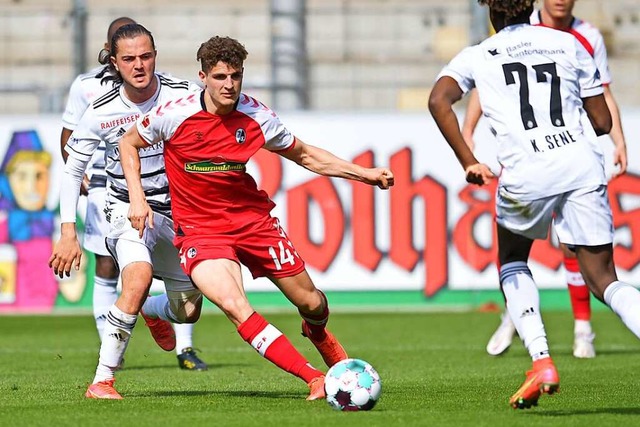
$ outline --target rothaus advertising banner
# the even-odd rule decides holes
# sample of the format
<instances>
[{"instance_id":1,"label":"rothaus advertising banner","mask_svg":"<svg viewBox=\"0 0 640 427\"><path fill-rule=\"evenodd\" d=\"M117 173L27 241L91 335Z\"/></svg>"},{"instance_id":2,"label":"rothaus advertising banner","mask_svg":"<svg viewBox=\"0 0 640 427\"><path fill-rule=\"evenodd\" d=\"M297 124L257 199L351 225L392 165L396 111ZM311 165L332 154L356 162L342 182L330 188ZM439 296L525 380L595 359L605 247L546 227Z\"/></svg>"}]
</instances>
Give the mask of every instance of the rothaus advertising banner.
<instances>
[{"instance_id":1,"label":"rothaus advertising banner","mask_svg":"<svg viewBox=\"0 0 640 427\"><path fill-rule=\"evenodd\" d=\"M277 205L272 214L280 219L292 244L304 260L315 283L327 291L418 291L428 300L444 290L467 291L494 290L498 288L495 229L493 223L495 185L481 187L465 183L463 171L429 115L425 114L281 113L282 122L301 140L328 150L343 158L363 166L388 166L394 171L396 186L387 191L354 182L318 176L281 157L263 150L253 159L248 169ZM63 163L60 152L60 118L55 116L0 116L0 311L46 311L69 303L90 306L93 269L91 256L85 257L80 271L68 279L58 280L46 264L59 231L58 204ZM615 222L615 259L620 278L639 285L640 237L640 167L634 145L630 145L629 172L610 181L609 194ZM535 243L531 258L531 269L541 288L560 288L566 285L561 256L552 232L549 240ZM475 136L477 157L499 173L493 138L485 123L481 121ZM640 134L640 111L623 111L623 124L627 136ZM264 278L255 280L244 270L245 287L249 291L274 291L274 286ZM612 159L613 147L608 137L600 137L609 176L615 172ZM288 245L266 249L277 264L289 262ZM77 225L82 229L81 214Z\"/></svg>"}]
</instances>

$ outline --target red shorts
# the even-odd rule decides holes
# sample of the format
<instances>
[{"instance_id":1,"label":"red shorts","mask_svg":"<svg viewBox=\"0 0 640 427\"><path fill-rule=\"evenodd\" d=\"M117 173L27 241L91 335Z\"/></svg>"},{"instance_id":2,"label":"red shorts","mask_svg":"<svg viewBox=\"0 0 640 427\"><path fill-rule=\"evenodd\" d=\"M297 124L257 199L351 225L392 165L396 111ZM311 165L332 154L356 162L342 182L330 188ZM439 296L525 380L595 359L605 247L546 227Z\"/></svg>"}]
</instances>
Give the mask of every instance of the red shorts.
<instances>
[{"instance_id":1,"label":"red shorts","mask_svg":"<svg viewBox=\"0 0 640 427\"><path fill-rule=\"evenodd\" d=\"M263 222L236 234L197 235L175 236L174 243L179 252L181 266L189 277L195 265L204 260L223 259L229 259L246 266L251 272L253 277L272 277L277 278L292 277L304 271L305 264L279 223L277 218L269 217Z\"/></svg>"}]
</instances>

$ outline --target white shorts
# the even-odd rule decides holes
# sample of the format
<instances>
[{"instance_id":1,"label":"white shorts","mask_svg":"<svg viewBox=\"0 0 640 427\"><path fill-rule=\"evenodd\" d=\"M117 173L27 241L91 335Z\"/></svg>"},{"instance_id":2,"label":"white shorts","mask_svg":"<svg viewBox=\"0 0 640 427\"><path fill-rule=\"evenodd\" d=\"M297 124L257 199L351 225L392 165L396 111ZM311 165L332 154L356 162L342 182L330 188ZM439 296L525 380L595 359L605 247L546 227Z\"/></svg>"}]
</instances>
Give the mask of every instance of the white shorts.
<instances>
[{"instance_id":1,"label":"white shorts","mask_svg":"<svg viewBox=\"0 0 640 427\"><path fill-rule=\"evenodd\" d=\"M503 227L517 234L533 239L546 239L551 224L552 224L560 242L568 245L597 246L612 243L614 234L613 220L608 198L606 185L595 187L579 189L553 196L531 201L519 201L500 186L496 196L496 222Z\"/></svg>"},{"instance_id":2,"label":"white shorts","mask_svg":"<svg viewBox=\"0 0 640 427\"><path fill-rule=\"evenodd\" d=\"M104 212L106 192L106 187L91 189L88 195L85 219L85 226L83 242L83 247L88 251L97 255L108 256L110 255L105 243L105 239L110 229L109 223L108 223Z\"/></svg>"},{"instance_id":3,"label":"white shorts","mask_svg":"<svg viewBox=\"0 0 640 427\"><path fill-rule=\"evenodd\" d=\"M154 229L146 228L140 240L138 230L134 229L127 217L130 204L122 203L115 203L110 205L110 231L106 239L109 250L121 271L128 265L134 262L146 262L152 264L154 277L163 279L167 292L174 291L183 292L196 289L180 266L178 252L172 242L174 235L173 224L172 220L154 212Z\"/></svg>"}]
</instances>

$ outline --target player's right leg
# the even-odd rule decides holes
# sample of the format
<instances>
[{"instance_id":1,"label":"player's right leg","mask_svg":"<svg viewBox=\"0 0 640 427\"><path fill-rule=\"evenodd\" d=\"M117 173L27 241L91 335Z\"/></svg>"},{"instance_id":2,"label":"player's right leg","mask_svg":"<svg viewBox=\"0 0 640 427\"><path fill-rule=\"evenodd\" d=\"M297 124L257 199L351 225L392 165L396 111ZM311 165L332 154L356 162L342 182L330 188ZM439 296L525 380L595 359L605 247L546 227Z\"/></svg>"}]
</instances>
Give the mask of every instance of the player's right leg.
<instances>
[{"instance_id":1,"label":"player's right leg","mask_svg":"<svg viewBox=\"0 0 640 427\"><path fill-rule=\"evenodd\" d=\"M143 262L136 262L124 266L122 272L122 292L115 304L109 310L100 349L98 366L92 383L85 394L87 398L110 399L122 399L113 386L115 379L115 372L121 364L132 333L137 320L137 315L147 296L152 279L152 269L150 264Z\"/></svg>"},{"instance_id":2,"label":"player's right leg","mask_svg":"<svg viewBox=\"0 0 640 427\"><path fill-rule=\"evenodd\" d=\"M128 205L116 204L111 206L111 220L112 228L106 241L109 251L113 256L121 270L122 292L115 303L110 309L108 314L100 350L99 360L94 379L85 396L90 398L111 399L117 399L121 398L113 386L115 379L115 372L121 364L140 310L148 295L153 276L153 271L149 249L155 245L155 234L151 230L144 234L147 241L142 241L138 236L137 230L133 229L127 219ZM172 332L170 324L166 323Z\"/></svg>"},{"instance_id":3,"label":"player's right leg","mask_svg":"<svg viewBox=\"0 0 640 427\"><path fill-rule=\"evenodd\" d=\"M497 200L497 229L500 271L500 284L505 298L507 309L519 335L533 360L533 368L527 372L525 381L517 391L510 397L510 406L521 409L536 405L542 393L553 394L559 389L559 376L550 356L545 329L540 312L539 293L527 264L533 240L546 237L555 206L562 199L554 197L533 201L522 201L508 194L502 194L503 189L499 189ZM525 217L522 212L528 213Z\"/></svg>"},{"instance_id":4,"label":"player's right leg","mask_svg":"<svg viewBox=\"0 0 640 427\"><path fill-rule=\"evenodd\" d=\"M240 336L262 356L283 370L297 376L307 383L310 389L308 400L313 400L325 397L323 385L324 381L323 373L312 367L309 363L295 348L284 334L266 320L250 306L244 291L239 263L233 260L235 256L232 249L228 247L211 248L200 244L196 247L194 243L182 245L181 255L186 257L185 271L189 273L195 284L209 300L219 307L236 327Z\"/></svg>"}]
</instances>

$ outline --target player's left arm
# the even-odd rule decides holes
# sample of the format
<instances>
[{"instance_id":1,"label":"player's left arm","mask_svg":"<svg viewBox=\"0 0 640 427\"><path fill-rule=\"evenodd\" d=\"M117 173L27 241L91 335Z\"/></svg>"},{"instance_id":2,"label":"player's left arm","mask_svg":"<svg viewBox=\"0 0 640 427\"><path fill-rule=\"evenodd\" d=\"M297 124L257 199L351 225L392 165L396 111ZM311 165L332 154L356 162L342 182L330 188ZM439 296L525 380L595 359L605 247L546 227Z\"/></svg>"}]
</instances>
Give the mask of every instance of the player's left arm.
<instances>
[{"instance_id":1,"label":"player's left arm","mask_svg":"<svg viewBox=\"0 0 640 427\"><path fill-rule=\"evenodd\" d=\"M618 167L618 171L613 175L616 176L623 174L627 171L627 166L628 162L627 157L627 149L621 121L619 109L611 91L609 85L604 85L604 95L606 103L611 115L612 125L609 135L614 145L614 164Z\"/></svg>"},{"instance_id":2,"label":"player's left arm","mask_svg":"<svg viewBox=\"0 0 640 427\"><path fill-rule=\"evenodd\" d=\"M326 150L303 142L296 137L293 146L286 150L278 151L278 154L319 175L335 177L358 181L377 186L382 189L387 189L394 185L394 177L392 171L387 168L378 167L374 168L366 168L356 164L349 162L338 157Z\"/></svg>"},{"instance_id":3,"label":"player's left arm","mask_svg":"<svg viewBox=\"0 0 640 427\"><path fill-rule=\"evenodd\" d=\"M429 98L429 109L435 121L444 137L454 152L466 175L466 180L471 183L482 185L488 184L490 180L494 178L494 175L486 165L480 163L475 157L471 149L465 141L460 130L458 119L453 109L453 104L461 99L463 92L456 80L451 77L445 75L438 79L434 86Z\"/></svg>"},{"instance_id":4,"label":"player's left arm","mask_svg":"<svg viewBox=\"0 0 640 427\"><path fill-rule=\"evenodd\" d=\"M140 239L142 237L147 220L149 228L153 228L153 212L147 202L142 185L141 178L141 163L138 150L149 145L140 135L135 125L124 134L119 143L120 157L121 163L127 184L129 195L130 204L128 217L133 227L139 231Z\"/></svg>"}]
</instances>

